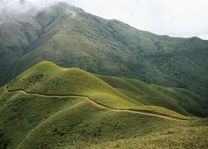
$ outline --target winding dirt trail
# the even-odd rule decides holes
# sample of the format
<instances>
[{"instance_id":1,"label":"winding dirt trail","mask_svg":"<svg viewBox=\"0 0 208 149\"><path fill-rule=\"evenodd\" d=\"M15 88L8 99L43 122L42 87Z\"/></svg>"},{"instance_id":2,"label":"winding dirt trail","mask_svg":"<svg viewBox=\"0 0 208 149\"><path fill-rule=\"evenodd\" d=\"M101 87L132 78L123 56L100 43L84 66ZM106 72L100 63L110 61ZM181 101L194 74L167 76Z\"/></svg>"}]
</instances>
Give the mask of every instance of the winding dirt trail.
<instances>
[{"instance_id":1,"label":"winding dirt trail","mask_svg":"<svg viewBox=\"0 0 208 149\"><path fill-rule=\"evenodd\" d=\"M189 119L185 119L176 117L169 115L164 114L150 111L128 109L118 109L107 106L97 102L90 98L90 97L82 95L68 94L70 95L50 95L37 93L27 92L26 91L22 89L14 90L10 90L6 87L8 86L4 86L6 93L20 93L26 95L35 96L39 97L48 98L50 97L62 99L65 98L80 98L84 99L95 106L102 109L107 109L116 112L123 112L142 115L149 116L151 116L161 118L168 120L181 121L186 121Z\"/></svg>"}]
</instances>

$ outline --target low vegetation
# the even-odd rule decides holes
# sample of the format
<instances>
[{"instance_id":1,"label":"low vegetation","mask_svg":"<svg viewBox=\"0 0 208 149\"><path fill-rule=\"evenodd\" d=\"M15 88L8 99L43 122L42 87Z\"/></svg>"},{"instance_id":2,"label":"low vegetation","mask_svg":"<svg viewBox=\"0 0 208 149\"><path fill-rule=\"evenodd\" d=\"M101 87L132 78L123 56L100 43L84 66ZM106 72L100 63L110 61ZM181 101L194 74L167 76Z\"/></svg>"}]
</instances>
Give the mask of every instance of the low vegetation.
<instances>
[{"instance_id":1,"label":"low vegetation","mask_svg":"<svg viewBox=\"0 0 208 149\"><path fill-rule=\"evenodd\" d=\"M165 148L170 146L178 148L197 148L195 147L205 148L207 140L206 135L201 133L206 133L208 129L207 124L207 120L189 116L190 114L179 104L177 99L169 97L166 92L174 89L154 85L135 80L105 76L99 76L91 74L79 69L70 69L60 67L48 61L44 61L34 66L7 84L7 88L3 87L0 90L0 136L1 148L5 148L12 149L16 148L20 149L53 148L133 148L137 147L156 148ZM173 116L179 119L167 119L164 117L151 116L147 114L141 114L122 111L114 111L113 108L149 111L161 115ZM152 102L153 99L139 99L139 97L146 96L157 96L162 99L155 98L158 102ZM104 108L96 105L85 99L86 96L100 104L107 108ZM47 96L39 96L38 92ZM19 90L25 90L26 94ZM184 117L187 120L179 120ZM163 105L161 101L168 104ZM38 93L34 96L32 93ZM171 105L169 109L167 105ZM181 115L186 114L186 116Z\"/></svg>"}]
</instances>

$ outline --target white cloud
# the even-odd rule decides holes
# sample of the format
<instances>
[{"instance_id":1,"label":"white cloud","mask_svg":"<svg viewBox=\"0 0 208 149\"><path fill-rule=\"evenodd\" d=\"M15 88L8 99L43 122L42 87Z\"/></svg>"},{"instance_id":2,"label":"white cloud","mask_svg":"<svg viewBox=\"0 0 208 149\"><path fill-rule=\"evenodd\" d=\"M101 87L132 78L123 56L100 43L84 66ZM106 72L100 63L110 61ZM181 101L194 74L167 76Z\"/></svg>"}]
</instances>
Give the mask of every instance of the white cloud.
<instances>
[{"instance_id":1,"label":"white cloud","mask_svg":"<svg viewBox=\"0 0 208 149\"><path fill-rule=\"evenodd\" d=\"M109 19L117 19L127 23L137 28L142 30L146 30L157 34L175 36L186 37L197 36L208 40L208 21L207 17L208 11L208 0L27 0L33 5L39 8L43 8L55 3L59 1L66 1L77 6L82 8L86 11L99 16ZM1 1L9 1L8 7L13 8L19 9L17 5L13 3L17 0L0 0ZM0 4L0 9L2 7Z\"/></svg>"},{"instance_id":2,"label":"white cloud","mask_svg":"<svg viewBox=\"0 0 208 149\"><path fill-rule=\"evenodd\" d=\"M197 36L208 39L208 21L207 17L208 11L208 0L71 0L70 2L84 9L89 12L109 19L113 19L113 18L121 20L139 29L146 30L153 32L157 34L167 34L173 36L182 36L184 37Z\"/></svg>"}]
</instances>

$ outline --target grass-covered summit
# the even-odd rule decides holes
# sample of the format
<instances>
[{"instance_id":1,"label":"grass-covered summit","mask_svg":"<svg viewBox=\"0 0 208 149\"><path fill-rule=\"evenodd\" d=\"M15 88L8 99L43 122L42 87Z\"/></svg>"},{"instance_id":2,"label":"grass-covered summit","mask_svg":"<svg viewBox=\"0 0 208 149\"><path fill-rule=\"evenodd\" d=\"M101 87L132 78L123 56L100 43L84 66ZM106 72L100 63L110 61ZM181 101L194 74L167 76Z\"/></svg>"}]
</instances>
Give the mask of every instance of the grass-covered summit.
<instances>
[{"instance_id":1,"label":"grass-covered summit","mask_svg":"<svg viewBox=\"0 0 208 149\"><path fill-rule=\"evenodd\" d=\"M136 105L142 105L136 101L122 93L118 91L108 84L95 76L87 72L77 68L70 68L70 69L57 66L53 63L46 61L44 61L39 63L19 76L10 83L9 82L8 89L11 90L15 90L22 89L26 91L26 92L30 92L51 95L71 95L90 96L91 98L95 98L99 102L108 106L120 108L124 107L129 108L135 108Z\"/></svg>"},{"instance_id":2,"label":"grass-covered summit","mask_svg":"<svg viewBox=\"0 0 208 149\"><path fill-rule=\"evenodd\" d=\"M109 77L100 76L96 76L80 69L76 68L66 68L60 67L53 63L47 61L43 61L35 65L17 77L7 85L8 91L18 91L22 90L28 93L34 93L42 95L55 96L79 96L88 97L97 103L101 105L115 109L130 109L139 110L158 113L172 116L182 118L183 116L177 113L185 115L191 115L188 111L192 111L191 110L180 104L178 99L171 96L167 94L172 91L173 93L177 94L177 91L173 91L170 89L163 88L163 90L156 86L150 86L146 84L141 82L131 81L124 83L126 81L121 78L117 80ZM190 102L194 102L192 98Z\"/></svg>"},{"instance_id":3,"label":"grass-covered summit","mask_svg":"<svg viewBox=\"0 0 208 149\"><path fill-rule=\"evenodd\" d=\"M187 91L182 92L180 89L169 88L151 84L147 84L141 81L137 80L96 75L87 72L76 68L66 68L60 67L53 63L44 61L35 65L17 77L12 81L0 89L0 148L16 149L57 148L111 148L115 147L120 148L133 148L137 147L144 148L166 148L170 146L181 148L188 148L205 147L207 144L206 131L207 133L207 120L190 117L195 114L188 111L193 111L184 106L178 97L189 99L186 104L194 104L196 107L201 105L195 102L194 94Z\"/></svg>"}]
</instances>

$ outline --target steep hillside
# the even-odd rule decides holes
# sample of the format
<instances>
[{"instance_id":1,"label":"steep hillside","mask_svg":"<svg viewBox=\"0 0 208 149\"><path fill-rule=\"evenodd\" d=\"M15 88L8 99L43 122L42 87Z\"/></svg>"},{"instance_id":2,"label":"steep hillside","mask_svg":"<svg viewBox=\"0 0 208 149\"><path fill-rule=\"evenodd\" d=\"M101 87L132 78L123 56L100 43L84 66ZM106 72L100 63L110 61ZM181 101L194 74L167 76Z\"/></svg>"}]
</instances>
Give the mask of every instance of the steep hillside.
<instances>
[{"instance_id":1,"label":"steep hillside","mask_svg":"<svg viewBox=\"0 0 208 149\"><path fill-rule=\"evenodd\" d=\"M12 71L8 71L11 67L4 62L0 63L5 66L7 66L4 71L5 75L1 75L1 82L4 83L22 72L37 62L44 60L49 60L66 67L78 67L93 73L113 75L114 76L124 76L130 78L134 78L162 85L183 88L196 92L203 96L207 97L208 81L208 63L207 59L208 53L208 42L195 37L193 38L173 38L166 36L159 36L133 28L128 25L116 20L106 20L89 14L78 8L69 5L65 3L61 3L39 12L37 16L32 18L41 28L38 38L29 45L24 56L18 55L18 59L17 63L13 63ZM36 26L32 26L31 30L35 30ZM4 59L8 57L3 56Z\"/></svg>"},{"instance_id":2,"label":"steep hillside","mask_svg":"<svg viewBox=\"0 0 208 149\"><path fill-rule=\"evenodd\" d=\"M179 105L177 100L169 97L162 91L158 88L167 89L164 87L153 85L148 85L141 81L103 76L96 76L76 68L69 69L60 67L48 61L44 61L27 70L5 86L0 89L0 147L5 148L12 149L16 148L20 149L37 148L112 148L112 146L119 148L142 146L146 143L145 147L150 148L154 147L160 148L170 146L180 148L188 148L205 147L207 144L206 131L207 133L207 120L185 116L167 109L181 110L183 114L183 107ZM150 99L141 99L137 97L145 95L150 96L160 96L161 98L155 98L155 102ZM162 100L166 106L159 104ZM144 105L148 103L153 106ZM162 97L168 97L166 100ZM180 137L184 140L181 142ZM148 139L152 140L149 143Z\"/></svg>"},{"instance_id":3,"label":"steep hillside","mask_svg":"<svg viewBox=\"0 0 208 149\"><path fill-rule=\"evenodd\" d=\"M25 14L17 14L13 12L8 11L8 13L5 9L4 13L0 13L0 71L0 82L8 78L9 73L11 73L11 69L14 65L23 55L29 51L28 47L38 38L39 30L40 32L41 26L36 21L29 16Z\"/></svg>"},{"instance_id":4,"label":"steep hillside","mask_svg":"<svg viewBox=\"0 0 208 149\"><path fill-rule=\"evenodd\" d=\"M206 98L203 98L196 94L187 90L179 88L175 88L165 87L153 84L148 84L139 80L122 78L98 75L98 77L108 83L115 88L128 96L145 105L154 105L164 107L180 113L186 113L188 112L189 114L201 116L205 117L208 115L208 111L206 107L208 107L208 104Z\"/></svg>"}]
</instances>

